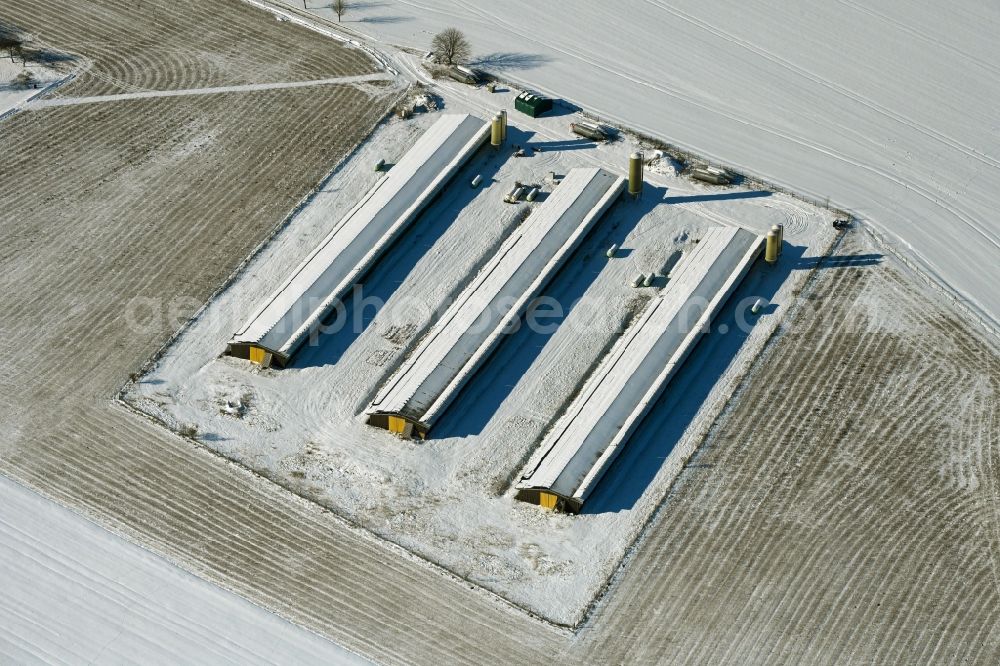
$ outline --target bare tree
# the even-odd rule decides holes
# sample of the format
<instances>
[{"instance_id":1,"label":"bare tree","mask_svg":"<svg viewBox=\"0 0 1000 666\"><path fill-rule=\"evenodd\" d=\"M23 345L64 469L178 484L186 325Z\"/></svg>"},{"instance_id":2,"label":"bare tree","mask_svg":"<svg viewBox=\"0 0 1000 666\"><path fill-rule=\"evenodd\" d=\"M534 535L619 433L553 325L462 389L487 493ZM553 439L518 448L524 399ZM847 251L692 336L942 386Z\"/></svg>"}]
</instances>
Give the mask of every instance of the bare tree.
<instances>
[{"instance_id":1,"label":"bare tree","mask_svg":"<svg viewBox=\"0 0 1000 666\"><path fill-rule=\"evenodd\" d=\"M467 61L471 55L471 46L462 32L455 28L447 28L433 37L432 44L432 51L438 59L450 65L459 64Z\"/></svg>"},{"instance_id":2,"label":"bare tree","mask_svg":"<svg viewBox=\"0 0 1000 666\"><path fill-rule=\"evenodd\" d=\"M348 10L349 6L348 2L345 0L334 0L330 6L332 10L336 13L338 18L339 23L343 14Z\"/></svg>"},{"instance_id":3,"label":"bare tree","mask_svg":"<svg viewBox=\"0 0 1000 666\"><path fill-rule=\"evenodd\" d=\"M16 56L19 57L22 55L21 51L23 44L22 40L13 32L0 27L0 51L6 51L12 62L14 62Z\"/></svg>"},{"instance_id":4,"label":"bare tree","mask_svg":"<svg viewBox=\"0 0 1000 666\"><path fill-rule=\"evenodd\" d=\"M23 45L19 44L20 45L13 46L8 49L8 54L12 63L16 62L16 59L20 59L23 64L27 63L29 52L25 50Z\"/></svg>"}]
</instances>

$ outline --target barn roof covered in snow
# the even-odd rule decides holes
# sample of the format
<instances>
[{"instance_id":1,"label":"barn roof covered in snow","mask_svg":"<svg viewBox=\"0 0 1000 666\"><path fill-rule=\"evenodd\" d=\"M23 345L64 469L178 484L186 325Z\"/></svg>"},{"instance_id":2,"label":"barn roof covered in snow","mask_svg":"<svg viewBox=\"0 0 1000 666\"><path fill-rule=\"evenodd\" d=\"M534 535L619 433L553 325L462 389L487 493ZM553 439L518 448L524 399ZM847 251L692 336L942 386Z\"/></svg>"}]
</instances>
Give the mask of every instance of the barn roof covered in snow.
<instances>
[{"instance_id":1,"label":"barn roof covered in snow","mask_svg":"<svg viewBox=\"0 0 1000 666\"><path fill-rule=\"evenodd\" d=\"M229 351L250 345L272 352L283 365L305 337L368 270L381 254L405 229L439 190L487 138L490 126L481 119L465 114L449 114L441 117L348 213L230 340Z\"/></svg>"},{"instance_id":2,"label":"barn roof covered in snow","mask_svg":"<svg viewBox=\"0 0 1000 666\"><path fill-rule=\"evenodd\" d=\"M511 322L519 318L531 300L536 296L623 189L624 179L597 168L579 168L571 170L554 191L518 228L436 323L417 348L377 395L367 410L370 424L383 425L377 415L391 414L404 418L415 426L418 434L424 435L480 364L492 351Z\"/></svg>"},{"instance_id":3,"label":"barn roof covered in snow","mask_svg":"<svg viewBox=\"0 0 1000 666\"><path fill-rule=\"evenodd\" d=\"M539 490L560 497L566 509L577 511L639 423L683 362L714 316L741 281L760 251L763 239L745 230L729 227L718 227L707 232L693 249L686 253L674 268L670 282L647 307L637 322L628 328L584 385L580 392L546 435L538 451L529 462L518 485L518 498L537 503Z\"/></svg>"}]
</instances>

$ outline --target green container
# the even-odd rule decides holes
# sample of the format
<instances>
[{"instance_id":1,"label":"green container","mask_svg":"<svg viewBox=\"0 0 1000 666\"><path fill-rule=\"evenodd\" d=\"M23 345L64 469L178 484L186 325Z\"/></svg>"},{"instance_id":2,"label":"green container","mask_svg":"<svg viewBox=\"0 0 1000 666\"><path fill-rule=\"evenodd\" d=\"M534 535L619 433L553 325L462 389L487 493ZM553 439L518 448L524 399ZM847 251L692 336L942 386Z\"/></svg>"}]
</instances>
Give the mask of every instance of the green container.
<instances>
[{"instance_id":1,"label":"green container","mask_svg":"<svg viewBox=\"0 0 1000 666\"><path fill-rule=\"evenodd\" d=\"M537 117L552 109L553 105L552 99L530 92L522 92L515 100L515 109L532 117Z\"/></svg>"}]
</instances>

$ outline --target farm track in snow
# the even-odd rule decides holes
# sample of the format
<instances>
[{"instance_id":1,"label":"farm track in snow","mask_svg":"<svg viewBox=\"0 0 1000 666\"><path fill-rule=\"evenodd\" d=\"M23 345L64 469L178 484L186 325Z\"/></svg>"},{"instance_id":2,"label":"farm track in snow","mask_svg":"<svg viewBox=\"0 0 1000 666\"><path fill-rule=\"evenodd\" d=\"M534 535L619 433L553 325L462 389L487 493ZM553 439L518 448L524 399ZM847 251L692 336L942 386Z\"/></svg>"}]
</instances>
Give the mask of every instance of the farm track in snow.
<instances>
[{"instance_id":1,"label":"farm track in snow","mask_svg":"<svg viewBox=\"0 0 1000 666\"><path fill-rule=\"evenodd\" d=\"M775 663L964 661L994 664L1000 652L1000 529L997 516L1000 362L994 350L892 264L822 268L790 318L685 471L615 585L583 630L571 636L528 618L370 538L319 509L132 414L112 401L119 389L343 155L367 134L393 100L392 87L380 98L352 86L330 85L23 110L0 124L2 210L0 216L0 471L184 566L367 656L390 663ZM91 66L58 94L71 97L360 76L374 71L363 55L232 0L149 2L127 9L112 1L48 2L13 0L4 4L5 18L35 33L41 42L85 57ZM139 297L177 306L176 318L155 318L137 331L123 317ZM853 237L839 247L847 255L872 252Z\"/></svg>"},{"instance_id":2,"label":"farm track in snow","mask_svg":"<svg viewBox=\"0 0 1000 666\"><path fill-rule=\"evenodd\" d=\"M385 74L366 75L317 80L271 83L245 84L241 85L169 90L162 90L78 97L65 97L34 101L30 103L32 109L48 107L98 103L111 103L136 99L172 97L195 95L213 95L227 93L299 88L323 85L345 85L355 83L390 81L392 76Z\"/></svg>"}]
</instances>

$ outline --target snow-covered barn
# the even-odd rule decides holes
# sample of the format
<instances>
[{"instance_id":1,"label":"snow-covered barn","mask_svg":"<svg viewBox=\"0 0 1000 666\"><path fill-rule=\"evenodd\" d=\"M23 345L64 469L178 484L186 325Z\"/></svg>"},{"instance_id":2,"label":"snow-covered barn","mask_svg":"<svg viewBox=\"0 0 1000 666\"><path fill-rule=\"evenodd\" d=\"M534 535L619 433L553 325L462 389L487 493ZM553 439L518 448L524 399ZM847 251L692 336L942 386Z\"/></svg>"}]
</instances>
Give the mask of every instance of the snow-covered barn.
<instances>
[{"instance_id":1,"label":"snow-covered barn","mask_svg":"<svg viewBox=\"0 0 1000 666\"><path fill-rule=\"evenodd\" d=\"M546 434L539 449L529 462L517 486L516 497L521 500L571 512L578 512L598 482L711 322L717 312L740 283L761 250L763 238L748 231L731 227L718 227L707 232L673 269L671 281L647 307L638 321L627 329L585 384L566 411Z\"/></svg>"},{"instance_id":2,"label":"snow-covered barn","mask_svg":"<svg viewBox=\"0 0 1000 666\"><path fill-rule=\"evenodd\" d=\"M570 171L555 190L517 229L435 324L419 345L379 392L366 411L369 424L402 434L423 437L476 370L495 348L504 332L523 312L624 188L624 179L597 168L577 168Z\"/></svg>"},{"instance_id":3,"label":"snow-covered barn","mask_svg":"<svg viewBox=\"0 0 1000 666\"><path fill-rule=\"evenodd\" d=\"M285 366L296 349L415 218L466 161L489 136L490 125L479 118L465 114L448 114L441 117L347 214L271 296L267 298L241 329L234 334L227 346L227 353L265 365Z\"/></svg>"}]
</instances>

